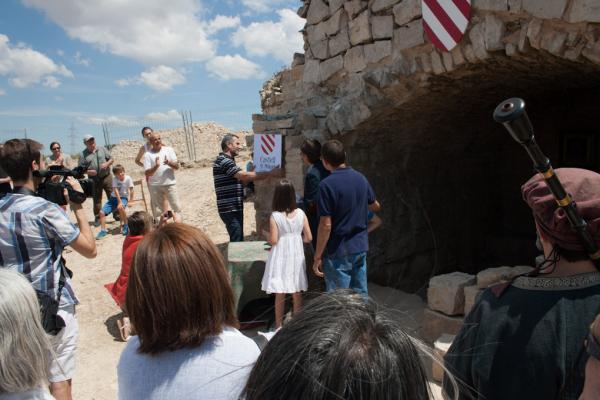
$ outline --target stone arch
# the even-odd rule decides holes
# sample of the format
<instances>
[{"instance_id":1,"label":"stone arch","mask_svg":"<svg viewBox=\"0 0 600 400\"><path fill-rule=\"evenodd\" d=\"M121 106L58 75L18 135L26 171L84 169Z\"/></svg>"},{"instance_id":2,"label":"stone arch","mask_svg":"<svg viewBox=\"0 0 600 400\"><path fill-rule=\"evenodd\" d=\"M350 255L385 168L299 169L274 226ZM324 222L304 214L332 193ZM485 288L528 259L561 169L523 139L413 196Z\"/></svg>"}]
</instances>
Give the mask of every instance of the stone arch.
<instances>
[{"instance_id":1,"label":"stone arch","mask_svg":"<svg viewBox=\"0 0 600 400\"><path fill-rule=\"evenodd\" d=\"M373 236L370 277L381 283L410 290L422 288L431 274L459 270L473 272L492 265L532 263L534 231L527 208L520 203L518 187L533 172L525 155L491 119L491 111L502 99L517 95L527 100L540 142L557 167L577 161L565 159L565 135L582 133L592 148L588 168L600 168L599 113L593 111L600 106L600 8L585 0L473 0L473 15L466 35L452 52L438 52L423 34L419 0L324 1L310 0L298 12L307 19L304 56L298 55L290 68L279 73L262 91L264 114L254 116L256 133L275 130L286 134L286 173L301 188L302 168L297 152L292 151L306 137L339 138L346 144L352 165L366 173L384 203L384 233ZM268 200L256 202L258 223L268 212Z\"/></svg>"}]
</instances>

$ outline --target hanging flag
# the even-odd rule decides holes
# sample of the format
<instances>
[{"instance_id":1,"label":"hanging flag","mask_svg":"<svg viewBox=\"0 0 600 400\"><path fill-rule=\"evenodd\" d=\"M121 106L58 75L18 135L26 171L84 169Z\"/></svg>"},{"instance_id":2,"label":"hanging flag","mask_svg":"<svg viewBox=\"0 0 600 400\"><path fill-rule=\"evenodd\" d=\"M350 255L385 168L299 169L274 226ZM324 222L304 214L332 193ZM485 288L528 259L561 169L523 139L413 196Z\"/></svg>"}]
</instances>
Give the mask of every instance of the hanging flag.
<instances>
[{"instance_id":1,"label":"hanging flag","mask_svg":"<svg viewBox=\"0 0 600 400\"><path fill-rule=\"evenodd\" d=\"M435 47L442 51L450 51L457 45L463 36L467 28L469 22L471 11L471 0L422 0L422 10L424 30Z\"/></svg>"},{"instance_id":2,"label":"hanging flag","mask_svg":"<svg viewBox=\"0 0 600 400\"><path fill-rule=\"evenodd\" d=\"M279 134L254 134L254 163L256 172L262 172L269 171L275 168L281 167L282 151L282 136Z\"/></svg>"}]
</instances>

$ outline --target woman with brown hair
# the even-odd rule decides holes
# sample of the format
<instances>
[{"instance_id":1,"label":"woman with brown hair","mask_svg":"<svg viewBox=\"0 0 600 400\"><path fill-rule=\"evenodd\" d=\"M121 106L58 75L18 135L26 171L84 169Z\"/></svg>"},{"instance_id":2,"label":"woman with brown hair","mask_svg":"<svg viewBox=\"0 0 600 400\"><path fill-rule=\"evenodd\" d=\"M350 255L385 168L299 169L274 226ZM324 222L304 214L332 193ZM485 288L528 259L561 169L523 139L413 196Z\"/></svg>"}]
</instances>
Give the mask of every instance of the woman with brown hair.
<instances>
[{"instance_id":1,"label":"woman with brown hair","mask_svg":"<svg viewBox=\"0 0 600 400\"><path fill-rule=\"evenodd\" d=\"M203 232L186 224L169 224L148 234L139 245L134 257L127 288L126 306L132 324L138 335L130 339L119 361L118 370L119 399L133 400L138 399L209 399L214 400L237 399L244 385L249 372L260 351L255 343L235 329L238 324L234 309L234 298L222 257L216 247Z\"/></svg>"}]
</instances>

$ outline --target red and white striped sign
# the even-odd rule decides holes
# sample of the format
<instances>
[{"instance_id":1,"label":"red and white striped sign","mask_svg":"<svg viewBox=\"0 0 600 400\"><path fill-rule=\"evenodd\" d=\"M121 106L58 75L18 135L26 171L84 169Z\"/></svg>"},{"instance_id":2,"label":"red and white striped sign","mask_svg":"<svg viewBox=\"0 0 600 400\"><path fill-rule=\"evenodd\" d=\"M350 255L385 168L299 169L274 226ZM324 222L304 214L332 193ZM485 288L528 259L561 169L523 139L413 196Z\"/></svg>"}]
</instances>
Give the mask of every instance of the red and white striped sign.
<instances>
[{"instance_id":1,"label":"red and white striped sign","mask_svg":"<svg viewBox=\"0 0 600 400\"><path fill-rule=\"evenodd\" d=\"M422 8L424 29L432 43L441 51L450 51L457 45L463 36L467 28L469 22L471 10L471 0L422 0Z\"/></svg>"},{"instance_id":2,"label":"red and white striped sign","mask_svg":"<svg viewBox=\"0 0 600 400\"><path fill-rule=\"evenodd\" d=\"M261 148L264 154L267 155L271 154L275 146L275 135L271 134L263 134L261 135L260 136Z\"/></svg>"}]
</instances>

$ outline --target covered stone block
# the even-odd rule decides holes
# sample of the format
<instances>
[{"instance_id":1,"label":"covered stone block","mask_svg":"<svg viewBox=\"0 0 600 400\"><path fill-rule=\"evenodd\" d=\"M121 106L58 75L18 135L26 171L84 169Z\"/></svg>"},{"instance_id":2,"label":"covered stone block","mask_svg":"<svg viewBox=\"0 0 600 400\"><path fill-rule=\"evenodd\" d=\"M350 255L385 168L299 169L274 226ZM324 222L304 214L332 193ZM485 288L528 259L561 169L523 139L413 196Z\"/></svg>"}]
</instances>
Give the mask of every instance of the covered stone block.
<instances>
[{"instance_id":1,"label":"covered stone block","mask_svg":"<svg viewBox=\"0 0 600 400\"><path fill-rule=\"evenodd\" d=\"M476 280L474 275L461 272L452 272L452 273L435 276L430 280L427 295L429 308L433 310L442 312L448 315L456 315L464 313L464 287L475 284Z\"/></svg>"},{"instance_id":2,"label":"covered stone block","mask_svg":"<svg viewBox=\"0 0 600 400\"><path fill-rule=\"evenodd\" d=\"M345 51L350 47L350 43L347 29L343 29L336 35L332 37L329 41L329 53L332 57L337 55Z\"/></svg>"},{"instance_id":3,"label":"covered stone block","mask_svg":"<svg viewBox=\"0 0 600 400\"><path fill-rule=\"evenodd\" d=\"M320 60L308 59L305 64L303 74L303 84L309 84L311 83L315 84L320 83Z\"/></svg>"},{"instance_id":4,"label":"covered stone block","mask_svg":"<svg viewBox=\"0 0 600 400\"><path fill-rule=\"evenodd\" d=\"M476 285L468 286L464 288L465 303L464 310L464 315L467 316L472 309L478 297L483 290Z\"/></svg>"},{"instance_id":5,"label":"covered stone block","mask_svg":"<svg viewBox=\"0 0 600 400\"><path fill-rule=\"evenodd\" d=\"M569 8L565 16L565 20L572 23L585 21L599 23L600 21L600 5L598 0L572 0Z\"/></svg>"},{"instance_id":6,"label":"covered stone block","mask_svg":"<svg viewBox=\"0 0 600 400\"><path fill-rule=\"evenodd\" d=\"M363 46L356 46L351 48L345 53L344 58L344 67L347 71L352 72L358 72L364 70L367 66L364 53Z\"/></svg>"},{"instance_id":7,"label":"covered stone block","mask_svg":"<svg viewBox=\"0 0 600 400\"><path fill-rule=\"evenodd\" d=\"M508 11L508 4L506 0L501 1L495 0L472 0L472 8L476 10L489 11Z\"/></svg>"},{"instance_id":8,"label":"covered stone block","mask_svg":"<svg viewBox=\"0 0 600 400\"><path fill-rule=\"evenodd\" d=\"M378 12L386 9L391 7L395 4L400 0L374 0L371 6L371 10L374 12Z\"/></svg>"},{"instance_id":9,"label":"covered stone block","mask_svg":"<svg viewBox=\"0 0 600 400\"><path fill-rule=\"evenodd\" d=\"M385 58L391 55L392 51L392 47L391 40L386 40L382 41L378 41L364 46L364 50L365 58L367 63L376 63Z\"/></svg>"},{"instance_id":10,"label":"covered stone block","mask_svg":"<svg viewBox=\"0 0 600 400\"><path fill-rule=\"evenodd\" d=\"M392 38L393 34L393 27L394 23L393 16L389 15L384 16L376 16L372 17L371 21L372 31L372 35L374 40L387 39Z\"/></svg>"},{"instance_id":11,"label":"covered stone block","mask_svg":"<svg viewBox=\"0 0 600 400\"><path fill-rule=\"evenodd\" d=\"M349 29L350 42L354 46L362 43L367 42L372 40L370 24L369 17L370 19L370 14L369 10L366 10L359 15L348 23Z\"/></svg>"},{"instance_id":12,"label":"covered stone block","mask_svg":"<svg viewBox=\"0 0 600 400\"><path fill-rule=\"evenodd\" d=\"M394 50L402 50L417 46L421 44L425 43L424 32L422 22L423 21L419 19L412 22L406 25L400 27L394 30L393 37L393 44Z\"/></svg>"},{"instance_id":13,"label":"covered stone block","mask_svg":"<svg viewBox=\"0 0 600 400\"><path fill-rule=\"evenodd\" d=\"M435 341L433 347L434 354L438 360L432 360L432 377L435 381L439 382L443 382L444 370L440 363L443 363L443 358L447 352L456 336L448 334L443 334Z\"/></svg>"},{"instance_id":14,"label":"covered stone block","mask_svg":"<svg viewBox=\"0 0 600 400\"><path fill-rule=\"evenodd\" d=\"M442 313L431 310L427 308L424 310L422 326L420 331L420 335L423 340L431 344L438 338L444 334L448 334L457 335L463 324L463 317L456 317L448 316Z\"/></svg>"},{"instance_id":15,"label":"covered stone block","mask_svg":"<svg viewBox=\"0 0 600 400\"><path fill-rule=\"evenodd\" d=\"M354 18L357 15L363 10L367 7L367 1L359 0L349 0L344 2L344 8L350 18Z\"/></svg>"},{"instance_id":16,"label":"covered stone block","mask_svg":"<svg viewBox=\"0 0 600 400\"><path fill-rule=\"evenodd\" d=\"M504 49L504 43L502 42L502 38L505 32L505 26L502 20L501 20L493 14L487 14L485 18L485 44L487 51L493 51L500 50Z\"/></svg>"},{"instance_id":17,"label":"covered stone block","mask_svg":"<svg viewBox=\"0 0 600 400\"><path fill-rule=\"evenodd\" d=\"M326 19L329 15L329 6L322 0L312 0L309 6L306 18L309 25L316 24Z\"/></svg>"},{"instance_id":18,"label":"covered stone block","mask_svg":"<svg viewBox=\"0 0 600 400\"><path fill-rule=\"evenodd\" d=\"M345 0L329 0L330 15L331 14L333 14L344 5Z\"/></svg>"},{"instance_id":19,"label":"covered stone block","mask_svg":"<svg viewBox=\"0 0 600 400\"><path fill-rule=\"evenodd\" d=\"M339 55L335 57L322 62L320 65L320 78L322 82L326 81L328 79L332 76L337 72L343 69L344 64L343 63L343 56Z\"/></svg>"},{"instance_id":20,"label":"covered stone block","mask_svg":"<svg viewBox=\"0 0 600 400\"><path fill-rule=\"evenodd\" d=\"M525 11L538 18L547 19L560 19L563 15L569 0L522 0L522 7L523 11Z\"/></svg>"},{"instance_id":21,"label":"covered stone block","mask_svg":"<svg viewBox=\"0 0 600 400\"><path fill-rule=\"evenodd\" d=\"M393 7L394 22L398 25L404 25L412 21L417 18L420 18L422 14L421 0L404 0Z\"/></svg>"},{"instance_id":22,"label":"covered stone block","mask_svg":"<svg viewBox=\"0 0 600 400\"><path fill-rule=\"evenodd\" d=\"M512 268L508 266L501 266L503 267L490 268L480 271L477 275L477 288L484 289L488 287L493 284L510 279L512 272Z\"/></svg>"}]
</instances>

